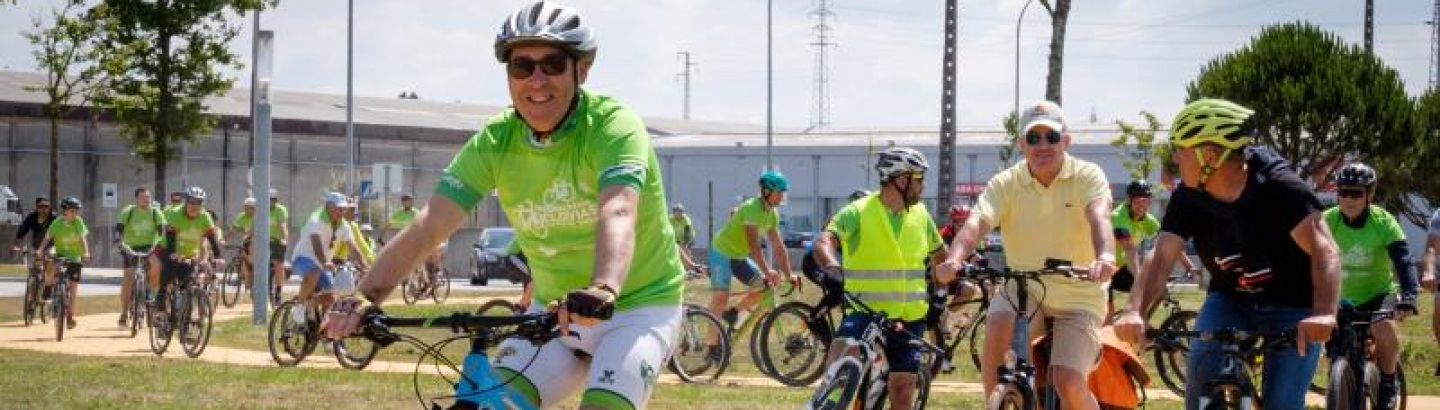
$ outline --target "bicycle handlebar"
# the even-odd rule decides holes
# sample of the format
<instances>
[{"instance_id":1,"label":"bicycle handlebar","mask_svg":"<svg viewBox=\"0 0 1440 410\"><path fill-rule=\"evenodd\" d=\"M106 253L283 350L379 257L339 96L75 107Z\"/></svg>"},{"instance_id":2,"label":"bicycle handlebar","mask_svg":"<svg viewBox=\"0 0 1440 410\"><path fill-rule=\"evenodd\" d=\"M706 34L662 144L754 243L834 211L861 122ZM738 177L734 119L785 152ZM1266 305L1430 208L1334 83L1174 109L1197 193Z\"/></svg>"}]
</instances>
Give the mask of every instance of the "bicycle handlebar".
<instances>
[{"instance_id":1,"label":"bicycle handlebar","mask_svg":"<svg viewBox=\"0 0 1440 410\"><path fill-rule=\"evenodd\" d=\"M427 317L391 317L376 307L364 311L360 324L351 335L367 338L385 347L401 338L391 328L418 327L448 327L458 333L471 333L503 327L516 326L515 330L509 333L538 343L542 343L558 336L558 315L553 312L526 314L510 316L484 316L463 312Z\"/></svg>"},{"instance_id":2,"label":"bicycle handlebar","mask_svg":"<svg viewBox=\"0 0 1440 410\"><path fill-rule=\"evenodd\" d=\"M1226 344L1243 344L1261 340L1265 340L1266 347L1276 347L1295 344L1296 338L1296 329L1290 329L1275 331L1252 331L1230 328L1207 331L1162 329L1146 329L1145 336L1150 339L1169 337L1218 342Z\"/></svg>"},{"instance_id":3,"label":"bicycle handlebar","mask_svg":"<svg viewBox=\"0 0 1440 410\"><path fill-rule=\"evenodd\" d=\"M930 342L925 340L922 336L913 334L903 328L898 330L893 326L897 320L891 319L883 313L874 310L867 305L854 294L848 291L842 291L842 295L847 305L855 308L865 315L876 317L880 320L879 327L885 332L891 334L899 334L910 338L909 344L913 346L917 346L930 351L939 355L944 355L944 350Z\"/></svg>"}]
</instances>

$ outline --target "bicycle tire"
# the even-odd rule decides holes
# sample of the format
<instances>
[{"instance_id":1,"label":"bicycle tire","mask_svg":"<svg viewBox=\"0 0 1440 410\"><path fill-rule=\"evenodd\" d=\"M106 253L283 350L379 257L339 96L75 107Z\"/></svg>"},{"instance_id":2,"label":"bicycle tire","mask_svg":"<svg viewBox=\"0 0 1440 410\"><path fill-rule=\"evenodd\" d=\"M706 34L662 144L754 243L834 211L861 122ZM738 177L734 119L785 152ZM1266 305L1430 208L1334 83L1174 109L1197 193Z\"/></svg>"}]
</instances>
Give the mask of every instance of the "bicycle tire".
<instances>
[{"instance_id":1,"label":"bicycle tire","mask_svg":"<svg viewBox=\"0 0 1440 410\"><path fill-rule=\"evenodd\" d=\"M769 313L763 318L753 336L756 340L755 348L752 353L760 367L765 370L766 375L785 385L793 387L808 386L822 375L829 346L811 325L809 317L813 307L803 302L793 301L781 305ZM828 315L814 325L833 328Z\"/></svg>"},{"instance_id":2,"label":"bicycle tire","mask_svg":"<svg viewBox=\"0 0 1440 410\"><path fill-rule=\"evenodd\" d=\"M492 299L480 305L476 310L476 314L482 316L510 316L522 314L523 310L518 304L505 299Z\"/></svg>"},{"instance_id":3,"label":"bicycle tire","mask_svg":"<svg viewBox=\"0 0 1440 410\"><path fill-rule=\"evenodd\" d=\"M68 313L68 286L66 278L62 278L56 282L52 291L52 303L54 307L54 322L56 333L56 342L63 341L64 334L66 329L69 316Z\"/></svg>"},{"instance_id":4,"label":"bicycle tire","mask_svg":"<svg viewBox=\"0 0 1440 410\"><path fill-rule=\"evenodd\" d=\"M233 258L227 265L220 279L220 291L221 295L220 300L226 308L232 308L239 302L241 290L245 287L239 276L242 262L239 258Z\"/></svg>"},{"instance_id":5,"label":"bicycle tire","mask_svg":"<svg viewBox=\"0 0 1440 410\"><path fill-rule=\"evenodd\" d=\"M849 409L859 390L863 371L861 363L856 358L844 357L835 362L827 372L823 382L819 385L806 405L806 410L844 410Z\"/></svg>"},{"instance_id":6,"label":"bicycle tire","mask_svg":"<svg viewBox=\"0 0 1440 410\"><path fill-rule=\"evenodd\" d=\"M1373 360L1368 360L1365 365L1362 379L1364 383L1366 396L1362 399L1369 408L1378 409L1384 409L1380 406L1378 394L1379 379L1381 373L1377 363ZM1408 389L1402 365L1397 365L1396 370L1396 380L1398 392L1398 401L1396 410L1405 410L1407 406Z\"/></svg>"},{"instance_id":7,"label":"bicycle tire","mask_svg":"<svg viewBox=\"0 0 1440 410\"><path fill-rule=\"evenodd\" d=\"M272 359L279 365L283 367L289 367L297 365L314 349L315 339L309 332L309 327L307 323L297 323L293 321L294 309L304 309L304 304L296 300L290 300L282 303L272 315L269 325L267 343Z\"/></svg>"},{"instance_id":8,"label":"bicycle tire","mask_svg":"<svg viewBox=\"0 0 1440 410\"><path fill-rule=\"evenodd\" d=\"M982 371L981 360L981 351L984 342L983 335L988 315L983 311L972 323L968 330L967 340L968 346L968 351L972 365L978 373Z\"/></svg>"},{"instance_id":9,"label":"bicycle tire","mask_svg":"<svg viewBox=\"0 0 1440 410\"><path fill-rule=\"evenodd\" d=\"M930 384L933 379L931 371L923 367L917 372L916 384L915 389L916 395L913 402L912 408L915 410L922 410L926 408L930 391Z\"/></svg>"},{"instance_id":10,"label":"bicycle tire","mask_svg":"<svg viewBox=\"0 0 1440 410\"><path fill-rule=\"evenodd\" d=\"M149 329L151 350L158 356L164 355L172 339L174 326L173 316L168 312L158 312L153 308L147 308L147 316L151 321L148 325ZM169 303L168 296L165 298L157 298L153 304L160 306ZM156 323L161 321L165 323Z\"/></svg>"},{"instance_id":11,"label":"bicycle tire","mask_svg":"<svg viewBox=\"0 0 1440 410\"><path fill-rule=\"evenodd\" d=\"M27 273L26 293L22 309L23 321L25 326L30 326L33 322L39 312L37 308L39 304L41 288L42 284L41 279L32 274Z\"/></svg>"},{"instance_id":12,"label":"bicycle tire","mask_svg":"<svg viewBox=\"0 0 1440 410\"><path fill-rule=\"evenodd\" d=\"M143 276L146 274L143 269L137 269L137 272L132 273L133 277L131 286L130 303L127 307L129 318L130 337L133 338L137 336L142 322L147 319L147 312L145 308L144 295L147 285L147 279Z\"/></svg>"},{"instance_id":13,"label":"bicycle tire","mask_svg":"<svg viewBox=\"0 0 1440 410\"><path fill-rule=\"evenodd\" d=\"M206 348L213 328L213 312L214 302L209 300L210 294L203 292L192 292L185 323L181 333L181 346L188 357L195 358L200 356Z\"/></svg>"},{"instance_id":14,"label":"bicycle tire","mask_svg":"<svg viewBox=\"0 0 1440 410\"><path fill-rule=\"evenodd\" d=\"M419 298L419 289L424 288L417 283L414 283L416 276L413 273L401 283L401 292L402 298L406 305L414 305Z\"/></svg>"},{"instance_id":15,"label":"bicycle tire","mask_svg":"<svg viewBox=\"0 0 1440 410\"><path fill-rule=\"evenodd\" d=\"M442 304L447 300L451 289L451 281L447 272L442 269L436 271L435 279L431 284L430 294L431 298L437 305Z\"/></svg>"},{"instance_id":16,"label":"bicycle tire","mask_svg":"<svg viewBox=\"0 0 1440 410\"><path fill-rule=\"evenodd\" d=\"M669 369L683 381L693 383L715 381L721 374L717 371L729 355L729 341L724 337L723 322L705 308L686 305L684 315L684 319L678 332L674 350L668 363ZM710 346L708 339L715 334L716 345Z\"/></svg>"},{"instance_id":17,"label":"bicycle tire","mask_svg":"<svg viewBox=\"0 0 1440 410\"><path fill-rule=\"evenodd\" d=\"M1186 381L1186 366L1188 366L1189 340L1182 338L1174 338L1158 341L1154 344L1153 353L1156 370L1163 384L1172 392L1184 398ZM1162 322L1160 329L1172 331L1187 331L1193 329L1193 323L1199 312L1188 310L1181 310L1173 313Z\"/></svg>"},{"instance_id":18,"label":"bicycle tire","mask_svg":"<svg viewBox=\"0 0 1440 410\"><path fill-rule=\"evenodd\" d=\"M362 370L370 364L378 352L379 348L378 344L365 337L348 337L341 340L334 341L331 345L334 355L341 366L348 369L357 370Z\"/></svg>"},{"instance_id":19,"label":"bicycle tire","mask_svg":"<svg viewBox=\"0 0 1440 410\"><path fill-rule=\"evenodd\" d=\"M1209 393L1203 397L1203 401L1199 407L1203 410L1254 410L1257 406L1257 398L1250 394L1248 394L1239 386L1227 383L1212 387Z\"/></svg>"},{"instance_id":20,"label":"bicycle tire","mask_svg":"<svg viewBox=\"0 0 1440 410\"><path fill-rule=\"evenodd\" d=\"M999 384L987 399L987 409L1006 410L1036 410L1036 405L1037 399L1033 392L1023 385L1007 382Z\"/></svg>"}]
</instances>

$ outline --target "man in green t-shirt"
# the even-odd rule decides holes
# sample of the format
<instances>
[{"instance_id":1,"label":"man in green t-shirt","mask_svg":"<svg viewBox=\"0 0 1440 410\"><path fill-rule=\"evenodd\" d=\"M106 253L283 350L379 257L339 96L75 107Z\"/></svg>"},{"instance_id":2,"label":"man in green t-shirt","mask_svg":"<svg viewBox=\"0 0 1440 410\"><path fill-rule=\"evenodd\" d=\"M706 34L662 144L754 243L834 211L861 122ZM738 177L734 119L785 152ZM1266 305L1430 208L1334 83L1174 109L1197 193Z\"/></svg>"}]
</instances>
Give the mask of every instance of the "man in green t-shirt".
<instances>
[{"instance_id":1,"label":"man in green t-shirt","mask_svg":"<svg viewBox=\"0 0 1440 410\"><path fill-rule=\"evenodd\" d=\"M372 270L358 285L358 293L373 304L380 304L425 257L464 223L481 199L496 191L500 206L514 226L519 247L529 257L534 289L533 311L556 301L569 332L540 346L516 337L502 342L494 369L516 394L508 398L544 409L572 401L580 391L579 408L644 408L671 351L682 315L684 274L671 230L666 228L666 202L657 159L647 129L637 114L614 99L582 89L598 49L589 23L575 9L548 2L534 2L505 19L494 43L496 56L504 64L513 109L503 110L461 148L440 178L423 212L383 248ZM326 333L331 339L350 335L360 320L360 301L352 297L337 301L327 316ZM462 382L456 389L457 405L477 405L469 400L476 388ZM577 359L576 351L588 354L589 359Z\"/></svg>"},{"instance_id":2,"label":"man in green t-shirt","mask_svg":"<svg viewBox=\"0 0 1440 410\"><path fill-rule=\"evenodd\" d=\"M236 235L228 240L233 241L239 240L241 244L242 259L240 269L241 286L248 290L252 286L251 273L253 268L250 258L252 254L252 228L256 207L256 200L252 197L248 197L244 200L241 214L237 215L229 225L230 230L226 233Z\"/></svg>"},{"instance_id":3,"label":"man in green t-shirt","mask_svg":"<svg viewBox=\"0 0 1440 410\"><path fill-rule=\"evenodd\" d=\"M272 188L269 192L270 196L269 219L270 255L272 278L270 283L272 287L272 303L279 305L280 290L286 279L286 272L284 268L284 264L287 254L286 250L290 232L288 219L289 215L287 207L282 204L278 196L278 191Z\"/></svg>"},{"instance_id":4,"label":"man in green t-shirt","mask_svg":"<svg viewBox=\"0 0 1440 410\"><path fill-rule=\"evenodd\" d=\"M163 227L166 223L163 212L153 206L152 195L148 188L139 187L134 190L135 204L123 208L117 216L115 230L115 245L120 249L123 262L121 298L121 306L129 306L133 276L132 270L141 260L134 255L141 255L146 259L147 283L155 283L159 281L161 263L156 253L156 246L160 240ZM127 321L128 309L122 309L119 318L120 327L124 327Z\"/></svg>"},{"instance_id":5,"label":"man in green t-shirt","mask_svg":"<svg viewBox=\"0 0 1440 410\"><path fill-rule=\"evenodd\" d=\"M781 278L774 268L783 272L785 280L791 280L795 277L791 272L789 259L778 229L779 216L777 208L784 200L789 187L788 181L780 172L766 171L758 181L760 196L744 201L712 241L708 257L712 295L710 306L713 312L719 312L730 327L743 322L741 313L747 313L761 300L766 285L775 285ZM733 307L728 307L732 277L748 288L745 297ZM770 266L761 249L761 238L768 239L776 267Z\"/></svg>"},{"instance_id":6,"label":"man in green t-shirt","mask_svg":"<svg viewBox=\"0 0 1440 410\"><path fill-rule=\"evenodd\" d=\"M58 267L65 269L61 277L66 279L69 300L66 302L70 308L67 312L67 327L71 329L76 327L75 313L78 308L75 303L83 264L88 262L90 255L87 237L88 228L79 214L82 204L77 198L69 197L61 201L61 216L50 224L41 245L40 249L46 249L53 245L53 253L55 257L65 259L65 265ZM46 288L45 297L49 297L49 287L56 284L57 265L54 259L47 263L45 279ZM53 318L58 321L63 318Z\"/></svg>"},{"instance_id":7,"label":"man in green t-shirt","mask_svg":"<svg viewBox=\"0 0 1440 410\"><path fill-rule=\"evenodd\" d=\"M203 208L207 195L205 191L198 187L191 187L185 190L183 205L166 214L166 226L163 243L165 266L159 281L150 283L152 294L158 294L157 301L167 300L164 291L166 285L177 278L194 275L196 264L202 263L208 258L204 244L208 241L211 249L221 249L223 243L219 237L214 220ZM166 308L167 303L154 303L155 307L162 310Z\"/></svg>"},{"instance_id":8,"label":"man in green t-shirt","mask_svg":"<svg viewBox=\"0 0 1440 410\"><path fill-rule=\"evenodd\" d=\"M698 268L690 252L695 240L695 231L690 218L685 212L683 204L677 203L671 207L671 214L669 220L671 227L675 234L682 259L687 270L694 268Z\"/></svg>"},{"instance_id":9,"label":"man in green t-shirt","mask_svg":"<svg viewBox=\"0 0 1440 410\"><path fill-rule=\"evenodd\" d=\"M1114 312L1113 300L1115 291L1129 293L1133 285L1135 272L1139 272L1147 258L1147 245L1160 232L1160 221L1149 212L1153 193L1151 185L1145 179L1131 181L1126 188L1126 201L1112 212L1110 216L1116 243L1116 263L1118 270L1112 278L1107 293L1109 312ZM1187 274L1192 276L1195 268L1189 258L1181 257L1180 262L1186 270Z\"/></svg>"},{"instance_id":10,"label":"man in green t-shirt","mask_svg":"<svg viewBox=\"0 0 1440 410\"><path fill-rule=\"evenodd\" d=\"M1327 224L1340 251L1342 272L1340 297L1361 312L1377 311L1393 304L1397 319L1373 322L1370 328L1375 344L1374 356L1380 367L1380 381L1376 391L1377 409L1397 409L1399 391L1396 379L1400 344L1397 321L1415 313L1419 284L1409 260L1409 250L1404 233L1396 219L1381 207L1372 204L1376 175L1374 170L1362 163L1352 163L1341 168L1336 177L1338 205L1324 211L1322 217ZM1397 280L1399 293L1396 299Z\"/></svg>"}]
</instances>

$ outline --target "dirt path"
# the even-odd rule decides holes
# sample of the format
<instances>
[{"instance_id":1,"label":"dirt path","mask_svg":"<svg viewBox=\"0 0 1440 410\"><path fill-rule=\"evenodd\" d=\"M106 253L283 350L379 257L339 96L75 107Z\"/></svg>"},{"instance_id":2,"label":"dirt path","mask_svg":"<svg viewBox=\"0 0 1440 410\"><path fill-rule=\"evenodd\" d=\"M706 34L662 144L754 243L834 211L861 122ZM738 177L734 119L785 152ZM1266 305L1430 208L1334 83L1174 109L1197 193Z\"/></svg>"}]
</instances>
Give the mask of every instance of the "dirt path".
<instances>
[{"instance_id":1,"label":"dirt path","mask_svg":"<svg viewBox=\"0 0 1440 410\"><path fill-rule=\"evenodd\" d=\"M134 338L129 338L129 329L116 326L117 313L80 316L77 328L67 330L64 342L55 342L53 324L24 326L22 322L0 323L0 348L17 349L76 355L104 357L156 357L150 349L147 337L143 331ZM170 360L201 360L217 363L250 366L275 366L268 352L210 346L196 359L186 358L177 341L173 342L163 359ZM767 378L726 376L717 384L725 386L746 387L784 387L779 383ZM935 392L977 394L982 390L977 383L937 381L931 385ZM407 373L414 371L414 363L388 362L375 361L364 371ZM312 368L340 368L334 359L321 348L300 365ZM1409 408L1422 409L1440 409L1440 396L1409 396ZM216 311L216 320L221 321L248 317L251 311L249 305ZM1150 399L1179 400L1174 394L1163 388L1146 389ZM1307 401L1314 405L1324 404L1322 396L1310 394ZM681 383L672 375L666 374L660 378L664 383ZM483 299L453 300L453 302L482 303Z\"/></svg>"}]
</instances>

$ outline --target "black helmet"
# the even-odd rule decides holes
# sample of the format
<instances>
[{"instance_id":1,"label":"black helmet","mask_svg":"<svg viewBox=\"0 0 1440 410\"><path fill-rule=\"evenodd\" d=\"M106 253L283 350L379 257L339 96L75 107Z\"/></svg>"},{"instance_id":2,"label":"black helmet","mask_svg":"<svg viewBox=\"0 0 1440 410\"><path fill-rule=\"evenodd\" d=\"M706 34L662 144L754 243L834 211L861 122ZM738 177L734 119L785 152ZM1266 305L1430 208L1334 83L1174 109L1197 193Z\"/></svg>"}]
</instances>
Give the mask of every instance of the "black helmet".
<instances>
[{"instance_id":1,"label":"black helmet","mask_svg":"<svg viewBox=\"0 0 1440 410\"><path fill-rule=\"evenodd\" d=\"M75 208L75 209L84 208L80 200L76 198L72 197L67 197L61 201L61 210Z\"/></svg>"},{"instance_id":2,"label":"black helmet","mask_svg":"<svg viewBox=\"0 0 1440 410\"><path fill-rule=\"evenodd\" d=\"M1126 191L1127 197L1148 197L1152 196L1152 188L1148 181L1143 179L1131 181L1127 186Z\"/></svg>"},{"instance_id":3,"label":"black helmet","mask_svg":"<svg viewBox=\"0 0 1440 410\"><path fill-rule=\"evenodd\" d=\"M870 192L866 190L861 189L853 192L849 195L848 199L852 202L867 196L870 195Z\"/></svg>"},{"instance_id":4,"label":"black helmet","mask_svg":"<svg viewBox=\"0 0 1440 410\"><path fill-rule=\"evenodd\" d=\"M1336 184L1339 186L1373 188L1376 182L1377 177L1375 171L1367 165L1362 163L1357 162L1346 165L1339 170L1336 177Z\"/></svg>"}]
</instances>

